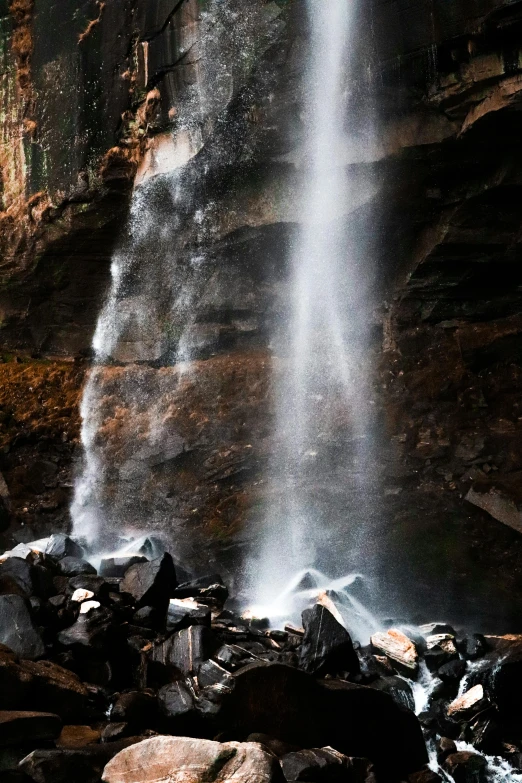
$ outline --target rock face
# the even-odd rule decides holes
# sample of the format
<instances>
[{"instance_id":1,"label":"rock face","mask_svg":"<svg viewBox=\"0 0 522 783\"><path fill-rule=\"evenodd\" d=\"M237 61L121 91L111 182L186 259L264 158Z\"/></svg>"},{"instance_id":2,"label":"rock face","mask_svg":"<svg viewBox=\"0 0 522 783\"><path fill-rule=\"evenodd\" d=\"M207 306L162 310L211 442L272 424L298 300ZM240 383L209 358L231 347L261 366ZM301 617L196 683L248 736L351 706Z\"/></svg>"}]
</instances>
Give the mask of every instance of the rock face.
<instances>
[{"instance_id":1,"label":"rock face","mask_svg":"<svg viewBox=\"0 0 522 783\"><path fill-rule=\"evenodd\" d=\"M222 549L248 521L257 531L267 455L279 447L271 441L270 382L285 363L270 354L268 336L287 296L285 262L295 219L295 157L302 135L299 83L304 69L307 32L302 3L249 2L210 3L216 36L203 36L198 3L108 0L103 4L70 0L59 6L7 1L0 7L1 95L5 113L0 140L1 350L10 360L0 371L28 396L19 410L10 389L1 402L0 433L11 449L0 457L10 499L1 497L0 520L8 545L37 538L55 524L66 530L72 451L78 432L77 397L83 374L82 365L54 367L71 388L46 394L57 378L31 354L69 359L88 349L109 278L111 254L124 229L133 180L145 189L156 174L158 227L175 213L180 229L175 279L190 297L179 297L179 319L166 330L161 304L147 308L148 291L126 291L127 330L115 363L96 376L104 396L98 426L108 467L107 496L122 487L118 517L169 529L187 555L198 558L197 535L224 561ZM365 197L351 219L379 241L367 252L375 261L375 378L371 392L384 440L369 497L348 498L351 507L386 508L389 518L382 546L389 555L381 583L416 581L418 591L402 590L406 610L426 605L443 573L453 584L445 593L488 598L493 583L491 622L504 629L512 617L498 617L497 606L521 610L513 588L520 576L522 545L519 538L522 476L520 392L519 199L520 1L492 0L426 3L372 0L361 9L356 49L358 117L380 108L379 130L373 149L350 165ZM325 475L302 486L313 508L326 496L334 548L344 524L347 501L336 490L351 483L339 467L347 431L334 418L325 421ZM174 209L164 161L185 162L192 154L195 179L204 172L194 192L200 223ZM198 84L206 106L197 144L175 122ZM134 393L123 405L120 388L131 381L133 390L153 389L165 439L149 446L151 400ZM190 377L170 359L180 343L196 359ZM152 311L146 335L136 336L135 311ZM457 602L461 621L474 614L474 597ZM452 611L456 602L440 597L440 612ZM12 351L30 360L19 368ZM212 66L205 82L203 60Z\"/></svg>"}]
</instances>

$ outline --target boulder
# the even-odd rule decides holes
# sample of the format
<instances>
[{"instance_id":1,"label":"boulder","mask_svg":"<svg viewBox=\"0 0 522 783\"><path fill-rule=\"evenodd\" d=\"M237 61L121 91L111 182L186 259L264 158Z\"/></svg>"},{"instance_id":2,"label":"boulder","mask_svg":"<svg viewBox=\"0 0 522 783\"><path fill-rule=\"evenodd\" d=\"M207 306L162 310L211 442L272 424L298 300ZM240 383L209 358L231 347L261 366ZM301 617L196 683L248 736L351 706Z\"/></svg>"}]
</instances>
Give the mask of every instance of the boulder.
<instances>
[{"instance_id":1,"label":"boulder","mask_svg":"<svg viewBox=\"0 0 522 783\"><path fill-rule=\"evenodd\" d=\"M211 621L211 611L209 607L190 598L184 599L171 599L168 608L166 622L166 631L169 633L191 625L204 625L210 627Z\"/></svg>"},{"instance_id":2,"label":"boulder","mask_svg":"<svg viewBox=\"0 0 522 783\"><path fill-rule=\"evenodd\" d=\"M136 741L131 738L117 742L89 746L79 749L59 748L61 749L36 750L24 758L19 765L20 771L24 772L36 783L99 783L101 775L105 766L110 759L130 744Z\"/></svg>"},{"instance_id":3,"label":"boulder","mask_svg":"<svg viewBox=\"0 0 522 783\"><path fill-rule=\"evenodd\" d=\"M0 747L25 743L29 738L33 741L49 741L54 740L61 734L62 722L59 716L51 713L47 713L23 711L0 711Z\"/></svg>"},{"instance_id":4,"label":"boulder","mask_svg":"<svg viewBox=\"0 0 522 783\"><path fill-rule=\"evenodd\" d=\"M401 677L392 675L393 676L381 677L370 684L371 687L389 694L394 701L399 705L407 708L413 711L415 707L415 702L413 693L411 687L407 681Z\"/></svg>"},{"instance_id":5,"label":"boulder","mask_svg":"<svg viewBox=\"0 0 522 783\"><path fill-rule=\"evenodd\" d=\"M213 656L218 663L232 672L243 666L246 662L254 660L254 656L247 650L237 645L229 645L228 644L220 647Z\"/></svg>"},{"instance_id":6,"label":"boulder","mask_svg":"<svg viewBox=\"0 0 522 783\"><path fill-rule=\"evenodd\" d=\"M460 751L447 757L443 765L444 769L448 772L456 783L486 783L487 779L487 762L483 755L467 751Z\"/></svg>"},{"instance_id":7,"label":"boulder","mask_svg":"<svg viewBox=\"0 0 522 783\"><path fill-rule=\"evenodd\" d=\"M518 719L522 697L522 636L516 635L510 635L503 637L488 637L487 642L495 648L481 658L480 662L469 677L469 685L473 686L477 684L483 685L485 692L496 705L502 718L506 720Z\"/></svg>"},{"instance_id":8,"label":"boulder","mask_svg":"<svg viewBox=\"0 0 522 783\"><path fill-rule=\"evenodd\" d=\"M457 641L457 648L464 657L469 660L476 660L486 654L488 647L485 637L481 634L470 634Z\"/></svg>"},{"instance_id":9,"label":"boulder","mask_svg":"<svg viewBox=\"0 0 522 783\"><path fill-rule=\"evenodd\" d=\"M109 577L124 577L129 568L134 565L148 562L144 556L134 555L127 557L119 557L102 559L99 570L100 576Z\"/></svg>"},{"instance_id":10,"label":"boulder","mask_svg":"<svg viewBox=\"0 0 522 783\"><path fill-rule=\"evenodd\" d=\"M101 735L100 731L84 725L65 725L56 741L57 747L64 748L81 748L89 745L96 744L100 741Z\"/></svg>"},{"instance_id":11,"label":"boulder","mask_svg":"<svg viewBox=\"0 0 522 783\"><path fill-rule=\"evenodd\" d=\"M129 723L140 727L149 728L156 722L158 709L156 697L151 691L130 691L119 696L112 708L110 714L111 721Z\"/></svg>"},{"instance_id":12,"label":"boulder","mask_svg":"<svg viewBox=\"0 0 522 783\"><path fill-rule=\"evenodd\" d=\"M82 575L96 575L96 569L90 563L80 558L66 556L58 562L61 574L65 576L72 577Z\"/></svg>"},{"instance_id":13,"label":"boulder","mask_svg":"<svg viewBox=\"0 0 522 783\"><path fill-rule=\"evenodd\" d=\"M83 548L68 536L57 533L50 535L45 547L45 553L59 560L61 560L66 557L82 559L84 554Z\"/></svg>"},{"instance_id":14,"label":"boulder","mask_svg":"<svg viewBox=\"0 0 522 783\"><path fill-rule=\"evenodd\" d=\"M33 588L32 567L30 563L22 558L14 557L10 557L0 565L0 594L15 594L23 597L28 598L33 594Z\"/></svg>"},{"instance_id":15,"label":"boulder","mask_svg":"<svg viewBox=\"0 0 522 783\"><path fill-rule=\"evenodd\" d=\"M32 660L43 656L45 652L45 647L39 632L34 624L26 601L20 595L0 595L0 643L7 646L22 658Z\"/></svg>"},{"instance_id":16,"label":"boulder","mask_svg":"<svg viewBox=\"0 0 522 783\"><path fill-rule=\"evenodd\" d=\"M390 629L386 632L381 632L374 634L371 638L371 643L374 650L386 656L395 666L399 672L411 677L415 677L418 672L418 653L415 644L403 633L396 629Z\"/></svg>"},{"instance_id":17,"label":"boulder","mask_svg":"<svg viewBox=\"0 0 522 783\"><path fill-rule=\"evenodd\" d=\"M66 594L70 597L78 590L87 590L93 593L95 599L104 601L108 598L111 587L104 578L95 574L82 574L70 578L67 583L65 590Z\"/></svg>"},{"instance_id":18,"label":"boulder","mask_svg":"<svg viewBox=\"0 0 522 783\"><path fill-rule=\"evenodd\" d=\"M228 590L220 574L211 574L180 584L177 588L173 597L182 599L200 597L212 598L224 604L228 597Z\"/></svg>"},{"instance_id":19,"label":"boulder","mask_svg":"<svg viewBox=\"0 0 522 783\"><path fill-rule=\"evenodd\" d=\"M312 608L305 610L302 615L302 619L305 633L300 650L300 667L306 672L320 676L327 674L336 674L340 672L359 673L359 662L350 635L325 606L317 604Z\"/></svg>"},{"instance_id":20,"label":"boulder","mask_svg":"<svg viewBox=\"0 0 522 783\"><path fill-rule=\"evenodd\" d=\"M280 761L284 776L287 781L314 781L314 783L362 783L366 780L370 764L366 759L350 758L336 751L331 747L316 749L307 749L287 754L282 757Z\"/></svg>"},{"instance_id":21,"label":"boulder","mask_svg":"<svg viewBox=\"0 0 522 783\"><path fill-rule=\"evenodd\" d=\"M112 614L108 609L101 607L87 607L91 610L80 614L74 624L59 633L57 637L58 642L65 647L83 647L97 649L102 649L114 635L115 629L112 623ZM86 607L86 604L82 604L82 608ZM88 604L92 602L85 602Z\"/></svg>"},{"instance_id":22,"label":"boulder","mask_svg":"<svg viewBox=\"0 0 522 783\"><path fill-rule=\"evenodd\" d=\"M176 672L186 676L197 672L201 663L211 658L217 647L216 639L211 629L197 625L182 630L174 634L161 644L155 646L152 650L150 659L157 669L161 669L168 673Z\"/></svg>"},{"instance_id":23,"label":"boulder","mask_svg":"<svg viewBox=\"0 0 522 783\"><path fill-rule=\"evenodd\" d=\"M420 768L428 761L420 725L412 712L396 705L388 694L370 688L336 680L317 681L311 675L283 664L256 662L245 666L234 675L235 687L224 699L220 722L230 735L240 739L252 733L262 733L298 747L323 747L328 745L348 756L367 758L389 774L407 774Z\"/></svg>"},{"instance_id":24,"label":"boulder","mask_svg":"<svg viewBox=\"0 0 522 783\"><path fill-rule=\"evenodd\" d=\"M455 685L459 683L466 671L466 661L461 659L457 659L447 663L440 667L437 673L438 677L446 684Z\"/></svg>"},{"instance_id":25,"label":"boulder","mask_svg":"<svg viewBox=\"0 0 522 783\"><path fill-rule=\"evenodd\" d=\"M409 775L407 779L408 783L442 783L442 777L437 773L428 767L423 768L423 769Z\"/></svg>"},{"instance_id":26,"label":"boulder","mask_svg":"<svg viewBox=\"0 0 522 783\"><path fill-rule=\"evenodd\" d=\"M220 685L228 688L232 688L235 682L233 676L226 670L213 660L208 660L201 664L199 667L197 675L197 681L200 688L203 688L215 685Z\"/></svg>"},{"instance_id":27,"label":"boulder","mask_svg":"<svg viewBox=\"0 0 522 783\"><path fill-rule=\"evenodd\" d=\"M482 711L489 703L485 695L483 685L477 684L449 704L447 711L448 717L457 720L467 720Z\"/></svg>"},{"instance_id":28,"label":"boulder","mask_svg":"<svg viewBox=\"0 0 522 783\"><path fill-rule=\"evenodd\" d=\"M37 709L51 710L59 715L63 720L74 721L85 717L90 712L89 697L89 691L76 674L69 670L49 661L22 661L19 666L20 672L18 680L29 685L27 701L30 708Z\"/></svg>"},{"instance_id":29,"label":"boulder","mask_svg":"<svg viewBox=\"0 0 522 783\"><path fill-rule=\"evenodd\" d=\"M149 561L132 565L125 574L120 590L133 596L138 607L147 606L167 605L177 585L175 568L171 555L165 552L162 557Z\"/></svg>"},{"instance_id":30,"label":"boulder","mask_svg":"<svg viewBox=\"0 0 522 783\"><path fill-rule=\"evenodd\" d=\"M185 683L180 681L166 685L158 690L158 701L160 710L163 717L168 720L169 727L173 730L180 728L188 729L196 716L194 696Z\"/></svg>"},{"instance_id":31,"label":"boulder","mask_svg":"<svg viewBox=\"0 0 522 783\"><path fill-rule=\"evenodd\" d=\"M181 737L158 736L148 739L121 752L108 763L103 772L102 779L105 783L203 783L210 780L214 783L226 783L230 781L237 783L278 783L283 780L281 771L275 758L263 746L253 743L242 743L230 742L222 744L214 741Z\"/></svg>"}]
</instances>

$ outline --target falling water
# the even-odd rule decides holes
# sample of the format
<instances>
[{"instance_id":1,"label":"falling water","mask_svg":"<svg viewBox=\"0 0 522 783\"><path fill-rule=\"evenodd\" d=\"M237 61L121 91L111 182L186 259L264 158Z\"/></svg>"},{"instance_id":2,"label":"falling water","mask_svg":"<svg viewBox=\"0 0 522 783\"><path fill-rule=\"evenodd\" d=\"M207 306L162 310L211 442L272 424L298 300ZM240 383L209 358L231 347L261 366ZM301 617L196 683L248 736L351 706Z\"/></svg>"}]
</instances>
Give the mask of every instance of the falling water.
<instances>
[{"instance_id":1,"label":"falling water","mask_svg":"<svg viewBox=\"0 0 522 783\"><path fill-rule=\"evenodd\" d=\"M349 549L353 560L359 543L357 528L363 526L362 497L367 475L369 420L368 414L367 365L368 332L367 271L360 261L360 238L350 218L360 199L347 161L356 158L346 131L346 116L350 109L353 32L356 3L343 0L307 0L311 49L304 89L305 140L299 162L303 181L299 224L293 244L290 277L290 313L274 341L276 384L275 452L268 481L269 498L261 548L250 569L250 594L270 614L279 614L289 574L316 564L320 547L327 550L326 563L329 573L340 575L347 566ZM328 471L337 471L337 485L352 498L341 531L328 530ZM338 451L330 452L333 441ZM345 541L338 545L339 534Z\"/></svg>"}]
</instances>

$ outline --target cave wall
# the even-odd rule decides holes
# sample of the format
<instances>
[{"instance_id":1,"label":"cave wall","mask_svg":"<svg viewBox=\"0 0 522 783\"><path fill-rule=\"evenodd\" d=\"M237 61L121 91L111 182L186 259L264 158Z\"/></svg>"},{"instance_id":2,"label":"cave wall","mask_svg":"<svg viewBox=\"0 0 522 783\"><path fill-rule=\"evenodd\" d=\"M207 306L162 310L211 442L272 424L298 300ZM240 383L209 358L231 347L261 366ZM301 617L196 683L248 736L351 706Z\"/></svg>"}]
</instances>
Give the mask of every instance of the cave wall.
<instances>
[{"instance_id":1,"label":"cave wall","mask_svg":"<svg viewBox=\"0 0 522 783\"><path fill-rule=\"evenodd\" d=\"M370 146L351 165L365 195L351 219L367 226L374 269L374 390L381 434L377 505L386 509L385 546L401 571L399 552L406 538L417 555L416 575L421 595L429 596L441 574L450 574L448 591L483 603L494 573L502 596L510 596L520 583L522 512L522 414L519 409L521 366L520 193L522 170L519 151L522 74L522 5L519 1L369 0L360 3L357 48L356 112L349 122L352 134L361 136L365 117L377 110L377 131ZM3 121L0 160L2 190L1 235L0 341L5 357L39 355L44 361L86 354L109 277L110 257L124 227L135 171L155 167L154 147L176 123L177 109L203 77L198 71L197 15L207 7L193 2L122 0L102 2L15 0L0 5ZM157 470L165 508L175 521L226 547L260 500L260 482L270 448L269 360L268 334L285 298L283 258L293 230L296 185L293 155L301 136L299 81L303 71L306 33L302 0L261 3L251 0L236 33L229 32L221 69L210 75L218 87L207 103L202 148L191 165L208 169L201 195L202 204L211 203L212 236L203 239L208 262L193 316L193 346L201 363L196 418L202 428L185 432L186 455ZM39 529L47 494L16 489L14 504L31 533ZM10 488L21 464L36 458L10 440L1 465ZM253 29L260 33L245 66L236 56ZM71 429L71 444L57 462L69 465L77 429ZM179 404L184 411L195 390L189 385ZM109 420L118 400L108 393L106 413ZM63 436L61 425L45 435L58 442ZM37 449L40 437L28 434L30 448ZM497 594L484 612L496 613ZM151 366L139 372L168 372ZM202 240L188 236L189 248Z\"/></svg>"}]
</instances>

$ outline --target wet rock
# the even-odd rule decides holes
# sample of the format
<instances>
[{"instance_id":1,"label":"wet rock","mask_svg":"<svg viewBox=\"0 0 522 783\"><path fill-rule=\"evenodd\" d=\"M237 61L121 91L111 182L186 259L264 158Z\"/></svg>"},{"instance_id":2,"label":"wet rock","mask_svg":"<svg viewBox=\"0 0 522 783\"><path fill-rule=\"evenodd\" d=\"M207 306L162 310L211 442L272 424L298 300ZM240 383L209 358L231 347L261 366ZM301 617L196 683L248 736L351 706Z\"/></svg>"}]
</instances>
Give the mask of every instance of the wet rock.
<instances>
[{"instance_id":1,"label":"wet rock","mask_svg":"<svg viewBox=\"0 0 522 783\"><path fill-rule=\"evenodd\" d=\"M463 738L477 750L488 755L500 755L502 751L502 731L495 719L495 715L491 710L484 714L480 714L470 720L464 728Z\"/></svg>"},{"instance_id":2,"label":"wet rock","mask_svg":"<svg viewBox=\"0 0 522 783\"><path fill-rule=\"evenodd\" d=\"M23 711L0 711L0 747L25 743L29 738L33 741L43 741L54 740L59 736L62 726L62 722L59 716L51 713L46 713Z\"/></svg>"},{"instance_id":3,"label":"wet rock","mask_svg":"<svg viewBox=\"0 0 522 783\"><path fill-rule=\"evenodd\" d=\"M12 556L0 565L0 594L15 594L27 598L31 596L33 592L32 566L26 560Z\"/></svg>"},{"instance_id":4,"label":"wet rock","mask_svg":"<svg viewBox=\"0 0 522 783\"><path fill-rule=\"evenodd\" d=\"M32 660L43 656L45 652L45 647L39 632L33 623L27 602L19 595L0 595L0 644L4 644L22 658Z\"/></svg>"},{"instance_id":5,"label":"wet rock","mask_svg":"<svg viewBox=\"0 0 522 783\"><path fill-rule=\"evenodd\" d=\"M210 779L216 783L225 783L232 780L242 783L279 783L282 779L281 771L275 758L260 745L252 743L243 743L231 742L222 744L208 740L191 739L184 737L171 737L159 736L144 741L121 752L109 762L103 772L102 779L105 783L146 783L154 781L162 781L200 783Z\"/></svg>"},{"instance_id":6,"label":"wet rock","mask_svg":"<svg viewBox=\"0 0 522 783\"><path fill-rule=\"evenodd\" d=\"M389 694L396 704L414 711L415 703L413 693L410 685L402 678L398 676L380 677L369 685L371 687Z\"/></svg>"},{"instance_id":7,"label":"wet rock","mask_svg":"<svg viewBox=\"0 0 522 783\"><path fill-rule=\"evenodd\" d=\"M177 585L175 567L171 556L166 552L162 557L155 560L135 564L128 569L121 585L121 591L132 595L138 607L145 606L154 606L166 604L172 596Z\"/></svg>"},{"instance_id":8,"label":"wet rock","mask_svg":"<svg viewBox=\"0 0 522 783\"><path fill-rule=\"evenodd\" d=\"M354 649L350 635L326 607L317 604L312 608L304 611L302 617L305 633L300 652L300 666L304 671L320 676L342 672L357 674L360 670L358 657Z\"/></svg>"},{"instance_id":9,"label":"wet rock","mask_svg":"<svg viewBox=\"0 0 522 783\"><path fill-rule=\"evenodd\" d=\"M105 726L101 734L101 742L110 742L131 736L132 732L132 728L127 722L117 722L113 723L111 722Z\"/></svg>"},{"instance_id":10,"label":"wet rock","mask_svg":"<svg viewBox=\"0 0 522 783\"><path fill-rule=\"evenodd\" d=\"M203 688L215 685L221 685L231 689L235 681L231 674L216 662L212 660L207 660L199 666L197 678L199 686Z\"/></svg>"},{"instance_id":11,"label":"wet rock","mask_svg":"<svg viewBox=\"0 0 522 783\"><path fill-rule=\"evenodd\" d=\"M211 658L217 647L216 638L211 630L203 626L198 625L184 629L170 636L165 642L154 647L151 654L151 662L168 672L172 671L180 673L184 676L196 673L201 663Z\"/></svg>"},{"instance_id":12,"label":"wet rock","mask_svg":"<svg viewBox=\"0 0 522 783\"><path fill-rule=\"evenodd\" d=\"M177 588L175 592L171 597L180 598L198 598L207 600L211 600L219 604L224 604L229 596L228 590L222 578L219 574L212 574L210 575L201 577L191 581L180 584Z\"/></svg>"},{"instance_id":13,"label":"wet rock","mask_svg":"<svg viewBox=\"0 0 522 783\"><path fill-rule=\"evenodd\" d=\"M111 587L104 578L95 574L82 574L73 577L68 580L65 591L67 595L71 597L78 589L91 591L95 599L105 602L108 598Z\"/></svg>"},{"instance_id":14,"label":"wet rock","mask_svg":"<svg viewBox=\"0 0 522 783\"><path fill-rule=\"evenodd\" d=\"M303 671L285 665L256 662L245 666L234 675L235 686L231 694L225 696L221 718L222 725L239 736L246 736L254 732L266 734L281 741L301 747L320 747L331 746L345 755L369 759L389 774L406 774L420 768L428 761L419 722L411 712L397 706L387 694L373 689L337 680L318 681Z\"/></svg>"},{"instance_id":15,"label":"wet rock","mask_svg":"<svg viewBox=\"0 0 522 783\"><path fill-rule=\"evenodd\" d=\"M430 671L434 671L440 668L444 665L459 658L454 635L442 633L428 636L426 640L427 644L427 648L424 654L424 659Z\"/></svg>"},{"instance_id":16,"label":"wet rock","mask_svg":"<svg viewBox=\"0 0 522 783\"><path fill-rule=\"evenodd\" d=\"M510 720L517 719L522 698L522 636L514 635L503 637L488 637L487 642L495 647L483 657L479 661L469 677L469 685L473 686L479 684L483 685L485 691L496 705L503 720Z\"/></svg>"},{"instance_id":17,"label":"wet rock","mask_svg":"<svg viewBox=\"0 0 522 783\"><path fill-rule=\"evenodd\" d=\"M84 614L80 614L76 622L71 626L60 632L57 637L58 642L65 647L83 647L97 649L102 649L110 640L114 635L115 629L112 623L112 614L107 608L94 608Z\"/></svg>"},{"instance_id":18,"label":"wet rock","mask_svg":"<svg viewBox=\"0 0 522 783\"><path fill-rule=\"evenodd\" d=\"M134 565L148 562L146 557L135 555L129 557L111 558L103 559L101 562L99 572L100 576L109 577L124 577L129 568Z\"/></svg>"},{"instance_id":19,"label":"wet rock","mask_svg":"<svg viewBox=\"0 0 522 783\"><path fill-rule=\"evenodd\" d=\"M221 665L232 672L235 671L247 662L252 660L255 657L247 650L237 645L222 645L217 651L214 656L215 660Z\"/></svg>"},{"instance_id":20,"label":"wet rock","mask_svg":"<svg viewBox=\"0 0 522 783\"><path fill-rule=\"evenodd\" d=\"M364 783L370 766L367 760L347 757L332 748L326 748L303 750L285 755L280 762L286 781L313 781L320 783Z\"/></svg>"},{"instance_id":21,"label":"wet rock","mask_svg":"<svg viewBox=\"0 0 522 783\"><path fill-rule=\"evenodd\" d=\"M151 728L157 719L157 701L155 695L150 691L132 691L127 693L120 695L111 710L110 715L111 721L119 723L125 722L144 728Z\"/></svg>"},{"instance_id":22,"label":"wet rock","mask_svg":"<svg viewBox=\"0 0 522 783\"><path fill-rule=\"evenodd\" d=\"M439 668L437 674L440 679L445 683L453 685L458 684L466 672L466 662L461 659L456 659L445 664Z\"/></svg>"},{"instance_id":23,"label":"wet rock","mask_svg":"<svg viewBox=\"0 0 522 783\"><path fill-rule=\"evenodd\" d=\"M79 559L83 558L84 552L83 548L69 537L62 534L52 534L49 538L45 549L45 553L59 560L68 557Z\"/></svg>"},{"instance_id":24,"label":"wet rock","mask_svg":"<svg viewBox=\"0 0 522 783\"><path fill-rule=\"evenodd\" d=\"M160 710L163 717L168 720L169 726L173 729L177 728L182 729L187 733L187 731L194 719L195 713L195 706L194 697L190 689L183 682L179 681L162 687L158 692L158 701Z\"/></svg>"},{"instance_id":25,"label":"wet rock","mask_svg":"<svg viewBox=\"0 0 522 783\"><path fill-rule=\"evenodd\" d=\"M447 711L448 716L457 720L465 720L470 718L474 715L481 711L488 705L488 701L485 695L484 690L482 685L478 684L467 691L456 699L448 706Z\"/></svg>"},{"instance_id":26,"label":"wet rock","mask_svg":"<svg viewBox=\"0 0 522 783\"><path fill-rule=\"evenodd\" d=\"M192 625L201 625L210 626L211 620L211 612L210 607L188 598L186 599L171 599L168 607L166 623L166 629L168 633Z\"/></svg>"},{"instance_id":27,"label":"wet rock","mask_svg":"<svg viewBox=\"0 0 522 783\"><path fill-rule=\"evenodd\" d=\"M386 632L382 632L375 634L371 637L371 642L372 646L376 651L385 655L397 668L400 673L404 673L408 676L416 676L418 669L418 654L415 645L405 634L395 629L391 629Z\"/></svg>"},{"instance_id":28,"label":"wet rock","mask_svg":"<svg viewBox=\"0 0 522 783\"><path fill-rule=\"evenodd\" d=\"M98 743L101 737L101 732L88 726L78 725L65 725L56 741L57 747L64 748L79 748Z\"/></svg>"},{"instance_id":29,"label":"wet rock","mask_svg":"<svg viewBox=\"0 0 522 783\"><path fill-rule=\"evenodd\" d=\"M457 647L460 653L468 660L476 660L486 654L488 647L485 638L482 634L471 634L465 636L457 642Z\"/></svg>"},{"instance_id":30,"label":"wet rock","mask_svg":"<svg viewBox=\"0 0 522 783\"><path fill-rule=\"evenodd\" d=\"M487 777L486 771L487 763L484 757L476 753L465 751L461 751L447 757L444 763L444 768L452 777L455 783L486 783Z\"/></svg>"},{"instance_id":31,"label":"wet rock","mask_svg":"<svg viewBox=\"0 0 522 783\"><path fill-rule=\"evenodd\" d=\"M79 558L71 557L67 556L59 561L59 566L61 573L65 576L71 577L90 574L96 575L96 569L88 562Z\"/></svg>"},{"instance_id":32,"label":"wet rock","mask_svg":"<svg viewBox=\"0 0 522 783\"><path fill-rule=\"evenodd\" d=\"M439 761L443 760L449 756L457 752L457 748L454 740L450 738L445 737L441 737L438 743L437 754Z\"/></svg>"},{"instance_id":33,"label":"wet rock","mask_svg":"<svg viewBox=\"0 0 522 783\"><path fill-rule=\"evenodd\" d=\"M423 769L409 775L407 779L408 783L442 783L442 777L428 767L423 768Z\"/></svg>"}]
</instances>

